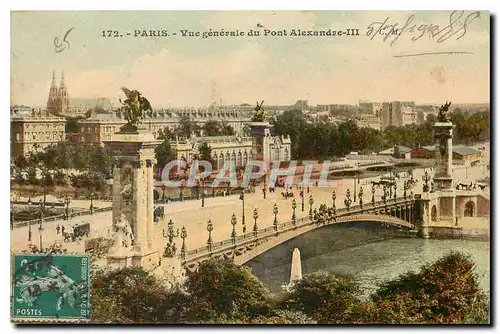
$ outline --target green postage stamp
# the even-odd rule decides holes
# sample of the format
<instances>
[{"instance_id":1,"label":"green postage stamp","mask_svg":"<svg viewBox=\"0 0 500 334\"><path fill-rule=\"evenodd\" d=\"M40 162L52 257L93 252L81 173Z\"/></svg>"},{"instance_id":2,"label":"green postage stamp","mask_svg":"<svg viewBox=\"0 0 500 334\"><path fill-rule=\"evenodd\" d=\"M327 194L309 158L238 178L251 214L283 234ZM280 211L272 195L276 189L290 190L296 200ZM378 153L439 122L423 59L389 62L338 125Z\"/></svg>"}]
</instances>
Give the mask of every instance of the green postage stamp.
<instances>
[{"instance_id":1,"label":"green postage stamp","mask_svg":"<svg viewBox=\"0 0 500 334\"><path fill-rule=\"evenodd\" d=\"M89 255L67 254L15 254L13 258L11 314L13 321L34 321L38 319L67 321L84 320L90 320L90 259Z\"/></svg>"}]
</instances>

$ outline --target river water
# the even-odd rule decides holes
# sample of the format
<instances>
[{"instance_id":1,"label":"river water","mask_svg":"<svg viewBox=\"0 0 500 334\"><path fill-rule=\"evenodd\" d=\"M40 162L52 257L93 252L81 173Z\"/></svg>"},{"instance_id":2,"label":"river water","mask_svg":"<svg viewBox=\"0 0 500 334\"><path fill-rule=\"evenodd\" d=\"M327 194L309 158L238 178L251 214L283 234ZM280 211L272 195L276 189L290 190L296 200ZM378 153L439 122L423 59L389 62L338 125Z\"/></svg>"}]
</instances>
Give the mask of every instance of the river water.
<instances>
[{"instance_id":1,"label":"river water","mask_svg":"<svg viewBox=\"0 0 500 334\"><path fill-rule=\"evenodd\" d=\"M313 255L302 259L302 270L304 275L318 271L325 271L339 275L350 275L358 278L363 290L363 296L367 296L376 289L378 284L386 280L397 278L400 274L410 271L418 271L423 264L434 261L451 251L459 251L470 255L476 266L476 272L482 289L489 294L490 290L490 243L486 241L479 241L452 239L426 239L416 238L393 238L380 241L371 242L341 249L334 249L318 255ZM282 292L281 285L288 282L290 274L291 260L291 253L281 264L275 263L270 265L265 265L266 259L266 253L261 258L248 263L252 268L253 272L271 292L278 293Z\"/></svg>"}]
</instances>

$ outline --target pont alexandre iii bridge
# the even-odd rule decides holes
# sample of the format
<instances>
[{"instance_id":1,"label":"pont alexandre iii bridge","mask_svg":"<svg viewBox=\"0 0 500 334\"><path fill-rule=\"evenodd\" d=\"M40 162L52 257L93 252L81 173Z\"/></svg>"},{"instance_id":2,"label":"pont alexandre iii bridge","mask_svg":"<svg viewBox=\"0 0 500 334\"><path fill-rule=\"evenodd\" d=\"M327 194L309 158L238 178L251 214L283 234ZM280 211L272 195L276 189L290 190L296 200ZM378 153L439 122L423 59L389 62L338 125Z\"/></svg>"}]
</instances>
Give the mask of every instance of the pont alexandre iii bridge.
<instances>
[{"instance_id":1,"label":"pont alexandre iii bridge","mask_svg":"<svg viewBox=\"0 0 500 334\"><path fill-rule=\"evenodd\" d=\"M347 202L345 207L336 209L334 204L330 208L324 204L320 206L318 210L310 211L308 216L296 219L295 214L295 207L290 221L284 222L277 222L277 207L273 208L275 216L272 226L257 230L258 213L254 210L254 226L251 232L236 236L234 229L229 239L218 242L213 242L211 235L212 226L207 226L208 235L207 246L187 251L181 251L181 259L186 271L195 271L199 263L211 258L220 259L228 259L239 265L243 264L263 253L291 239L316 229L331 225L345 223L371 222L402 229L415 230L416 212L415 196L411 195L402 197L377 201L373 197L371 202L365 204L361 203L351 206Z\"/></svg>"}]
</instances>

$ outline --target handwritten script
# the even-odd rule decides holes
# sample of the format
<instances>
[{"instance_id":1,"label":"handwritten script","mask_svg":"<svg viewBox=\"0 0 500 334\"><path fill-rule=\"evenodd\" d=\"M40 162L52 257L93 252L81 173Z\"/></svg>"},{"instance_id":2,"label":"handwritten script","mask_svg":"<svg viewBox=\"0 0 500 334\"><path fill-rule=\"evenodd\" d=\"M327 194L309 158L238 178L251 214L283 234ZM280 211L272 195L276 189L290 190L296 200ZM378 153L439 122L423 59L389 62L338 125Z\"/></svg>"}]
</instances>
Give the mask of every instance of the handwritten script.
<instances>
[{"instance_id":1,"label":"handwritten script","mask_svg":"<svg viewBox=\"0 0 500 334\"><path fill-rule=\"evenodd\" d=\"M70 48L70 44L68 40L68 36L71 31L76 28L72 27L74 28L70 28L64 35L62 41L60 41L59 37L55 37L54 42L55 52L58 53L62 52L63 51L67 48L69 49Z\"/></svg>"},{"instance_id":2,"label":"handwritten script","mask_svg":"<svg viewBox=\"0 0 500 334\"><path fill-rule=\"evenodd\" d=\"M406 35L411 36L411 40L414 42L424 38L434 39L436 43L442 43L449 39L453 38L459 40L464 37L470 24L475 20L481 16L479 11L473 12L466 15L464 11L452 11L449 16L447 25L442 27L438 24L429 24L416 22L415 14L411 14L404 24L394 23L390 22L390 17L386 17L383 21L374 22L368 25L366 35L372 40L378 36L383 36L383 42L389 41L392 46L401 36Z\"/></svg>"}]
</instances>

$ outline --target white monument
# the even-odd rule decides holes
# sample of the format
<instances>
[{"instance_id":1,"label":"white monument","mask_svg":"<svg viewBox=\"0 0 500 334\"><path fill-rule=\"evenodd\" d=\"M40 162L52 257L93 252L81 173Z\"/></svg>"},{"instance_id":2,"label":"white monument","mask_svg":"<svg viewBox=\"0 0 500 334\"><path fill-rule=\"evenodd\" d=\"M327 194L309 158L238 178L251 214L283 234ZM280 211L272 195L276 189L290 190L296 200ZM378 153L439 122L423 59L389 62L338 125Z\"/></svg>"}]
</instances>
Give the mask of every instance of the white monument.
<instances>
[{"instance_id":1,"label":"white monument","mask_svg":"<svg viewBox=\"0 0 500 334\"><path fill-rule=\"evenodd\" d=\"M292 253L292 260L289 283L283 286L283 287L286 291L290 291L290 290L296 283L296 282L301 280L302 278L302 271L301 260L300 251L298 248L294 248L293 252Z\"/></svg>"}]
</instances>

